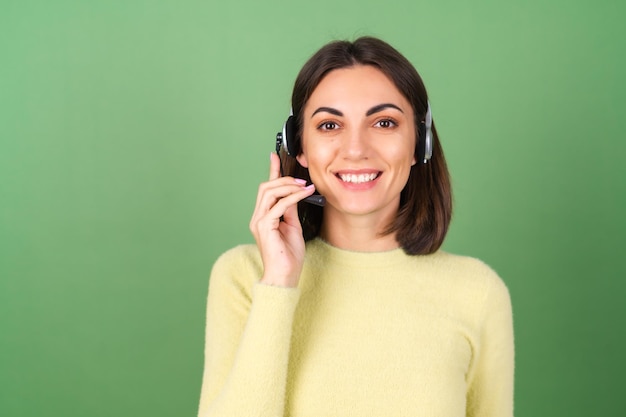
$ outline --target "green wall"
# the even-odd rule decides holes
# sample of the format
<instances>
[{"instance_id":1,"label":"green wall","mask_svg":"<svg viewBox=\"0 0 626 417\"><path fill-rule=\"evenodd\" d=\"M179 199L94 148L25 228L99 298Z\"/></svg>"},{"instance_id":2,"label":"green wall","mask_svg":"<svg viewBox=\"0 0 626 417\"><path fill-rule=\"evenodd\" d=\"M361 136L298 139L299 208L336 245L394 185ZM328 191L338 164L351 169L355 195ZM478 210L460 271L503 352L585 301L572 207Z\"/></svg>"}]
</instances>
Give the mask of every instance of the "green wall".
<instances>
[{"instance_id":1,"label":"green wall","mask_svg":"<svg viewBox=\"0 0 626 417\"><path fill-rule=\"evenodd\" d=\"M274 136L288 113L291 86L299 68L314 51L328 40L370 34L386 38L412 61L424 77L453 177L457 210L445 249L482 258L498 271L512 291L516 336L516 416L558 416L623 415L626 405L621 389L626 367L625 296L626 170L625 5L621 1L503 0L382 2L369 0L301 2L279 1L59 1L0 0L0 416L195 416L201 380L204 314L208 272L217 255L237 243L252 242L247 226L259 182L265 179Z\"/></svg>"}]
</instances>

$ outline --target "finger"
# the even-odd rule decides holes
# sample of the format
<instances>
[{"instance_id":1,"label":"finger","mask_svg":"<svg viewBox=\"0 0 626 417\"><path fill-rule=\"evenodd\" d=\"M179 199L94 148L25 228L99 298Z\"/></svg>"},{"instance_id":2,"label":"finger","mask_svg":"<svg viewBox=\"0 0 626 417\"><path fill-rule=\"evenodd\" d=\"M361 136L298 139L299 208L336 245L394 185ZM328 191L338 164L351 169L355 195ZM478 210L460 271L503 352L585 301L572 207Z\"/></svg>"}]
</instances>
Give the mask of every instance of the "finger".
<instances>
[{"instance_id":1,"label":"finger","mask_svg":"<svg viewBox=\"0 0 626 417\"><path fill-rule=\"evenodd\" d=\"M288 208L292 206L296 206L298 202L309 196L313 194L315 190L314 184L308 186L303 188L299 191L291 194L280 199L270 208L267 214L269 218L279 218L284 216Z\"/></svg>"},{"instance_id":2,"label":"finger","mask_svg":"<svg viewBox=\"0 0 626 417\"><path fill-rule=\"evenodd\" d=\"M294 204L286 208L285 212L282 217L285 224L292 226L296 226L300 227L300 221L298 215L298 204Z\"/></svg>"},{"instance_id":3,"label":"finger","mask_svg":"<svg viewBox=\"0 0 626 417\"><path fill-rule=\"evenodd\" d=\"M280 159L277 153L272 152L270 155L270 174L269 179L272 180L276 179L280 177Z\"/></svg>"},{"instance_id":4,"label":"finger","mask_svg":"<svg viewBox=\"0 0 626 417\"><path fill-rule=\"evenodd\" d=\"M301 200L312 194L315 190L313 184L307 187L299 186L295 189L291 187L282 187L275 192L281 191L279 195L272 193L265 195L253 215L251 223L257 223L263 219L278 219L283 216L288 207L296 204Z\"/></svg>"},{"instance_id":5,"label":"finger","mask_svg":"<svg viewBox=\"0 0 626 417\"><path fill-rule=\"evenodd\" d=\"M289 177L283 177L260 185L255 208L250 221L250 228L254 229L259 221L266 216L270 210L277 202L286 197L305 190L304 184L304 180L299 180ZM300 198L294 199L294 204L302 198L306 198L307 194Z\"/></svg>"},{"instance_id":6,"label":"finger","mask_svg":"<svg viewBox=\"0 0 626 417\"><path fill-rule=\"evenodd\" d=\"M277 200L295 192L299 191L304 188L305 182L304 180L295 179L291 177L281 177L281 178L260 184L255 205L255 211L266 211L274 205Z\"/></svg>"}]
</instances>

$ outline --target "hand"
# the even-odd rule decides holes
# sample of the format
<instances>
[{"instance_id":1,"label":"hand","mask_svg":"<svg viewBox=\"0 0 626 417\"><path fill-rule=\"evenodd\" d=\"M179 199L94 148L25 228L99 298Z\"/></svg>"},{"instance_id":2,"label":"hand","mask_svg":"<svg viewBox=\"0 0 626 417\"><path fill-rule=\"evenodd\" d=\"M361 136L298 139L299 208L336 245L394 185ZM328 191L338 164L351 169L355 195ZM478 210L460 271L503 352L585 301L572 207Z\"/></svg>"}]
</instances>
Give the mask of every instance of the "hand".
<instances>
[{"instance_id":1,"label":"hand","mask_svg":"<svg viewBox=\"0 0 626 417\"><path fill-rule=\"evenodd\" d=\"M306 186L304 180L280 176L280 160L277 154L272 153L270 157L270 177L268 182L262 183L259 187L255 209L250 222L250 228L261 254L264 267L264 272L261 282L267 284L286 287L297 287L304 259L305 245L297 210L297 202L313 194L315 190L313 184Z\"/></svg>"}]
</instances>

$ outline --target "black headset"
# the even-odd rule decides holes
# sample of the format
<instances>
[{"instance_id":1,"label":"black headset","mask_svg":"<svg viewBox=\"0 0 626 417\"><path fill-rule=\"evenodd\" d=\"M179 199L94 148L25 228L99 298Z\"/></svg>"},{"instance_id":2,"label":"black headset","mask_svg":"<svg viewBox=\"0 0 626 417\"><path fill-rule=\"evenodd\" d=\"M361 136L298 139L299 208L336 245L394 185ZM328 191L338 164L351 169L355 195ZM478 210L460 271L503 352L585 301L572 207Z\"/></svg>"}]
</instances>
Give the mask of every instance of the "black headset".
<instances>
[{"instance_id":1,"label":"black headset","mask_svg":"<svg viewBox=\"0 0 626 417\"><path fill-rule=\"evenodd\" d=\"M417 156L417 164L426 164L432 158L433 148L432 119L432 114L429 102L424 120L421 121L419 125ZM293 114L293 109L283 126L282 131L278 132L276 136L276 151L278 154L283 147L289 156L296 157L300 152L300 143L297 137L297 128L295 118Z\"/></svg>"}]
</instances>

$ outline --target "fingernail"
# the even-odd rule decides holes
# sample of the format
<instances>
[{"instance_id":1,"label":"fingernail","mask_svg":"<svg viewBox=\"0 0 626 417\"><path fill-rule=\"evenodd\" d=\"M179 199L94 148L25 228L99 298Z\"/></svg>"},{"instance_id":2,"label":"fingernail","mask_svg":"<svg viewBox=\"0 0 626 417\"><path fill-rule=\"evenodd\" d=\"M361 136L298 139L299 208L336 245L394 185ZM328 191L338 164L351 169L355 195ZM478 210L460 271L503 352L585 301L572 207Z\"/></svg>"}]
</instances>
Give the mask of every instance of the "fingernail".
<instances>
[{"instance_id":1,"label":"fingernail","mask_svg":"<svg viewBox=\"0 0 626 417\"><path fill-rule=\"evenodd\" d=\"M306 180L297 178L295 178L294 181L299 184L301 185L305 185L306 184Z\"/></svg>"},{"instance_id":2,"label":"fingernail","mask_svg":"<svg viewBox=\"0 0 626 417\"><path fill-rule=\"evenodd\" d=\"M309 189L313 189L315 187L313 183L311 184L304 188Z\"/></svg>"}]
</instances>

